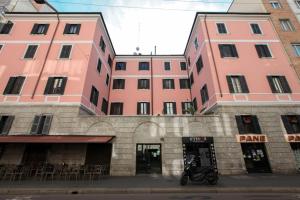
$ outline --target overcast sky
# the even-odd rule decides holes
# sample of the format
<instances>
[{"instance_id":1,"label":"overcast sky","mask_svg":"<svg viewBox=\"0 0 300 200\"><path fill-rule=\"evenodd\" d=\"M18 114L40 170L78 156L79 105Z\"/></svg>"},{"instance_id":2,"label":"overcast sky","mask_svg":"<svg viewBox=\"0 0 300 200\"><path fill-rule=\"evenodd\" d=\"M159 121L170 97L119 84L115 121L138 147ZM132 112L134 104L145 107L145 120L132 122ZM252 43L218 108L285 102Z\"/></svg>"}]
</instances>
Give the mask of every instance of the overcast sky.
<instances>
[{"instance_id":1,"label":"overcast sky","mask_svg":"<svg viewBox=\"0 0 300 200\"><path fill-rule=\"evenodd\" d=\"M151 50L154 54L154 46L157 45L157 54L182 54L184 50L193 22L196 11L226 11L230 5L231 0L50 0L48 1L60 11L78 11L102 12L107 27L117 54L132 54L136 51L136 47L139 47L142 54L150 54Z\"/></svg>"}]
</instances>

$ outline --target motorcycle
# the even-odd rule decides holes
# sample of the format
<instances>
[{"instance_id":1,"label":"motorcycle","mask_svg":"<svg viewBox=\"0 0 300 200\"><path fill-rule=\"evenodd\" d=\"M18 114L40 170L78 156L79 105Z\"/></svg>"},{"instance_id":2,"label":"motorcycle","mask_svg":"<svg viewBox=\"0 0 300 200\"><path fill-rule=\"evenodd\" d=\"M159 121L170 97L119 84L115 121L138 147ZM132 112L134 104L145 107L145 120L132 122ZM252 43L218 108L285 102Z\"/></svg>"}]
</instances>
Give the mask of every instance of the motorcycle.
<instances>
[{"instance_id":1,"label":"motorcycle","mask_svg":"<svg viewBox=\"0 0 300 200\"><path fill-rule=\"evenodd\" d=\"M211 185L216 185L218 181L218 175L216 171L213 166L203 167L198 167L196 162L195 160L195 156L191 156L190 160L188 160L187 165L186 165L184 170L180 179L180 184L183 186L187 184L189 180L193 182L203 183L206 182L210 184Z\"/></svg>"}]
</instances>

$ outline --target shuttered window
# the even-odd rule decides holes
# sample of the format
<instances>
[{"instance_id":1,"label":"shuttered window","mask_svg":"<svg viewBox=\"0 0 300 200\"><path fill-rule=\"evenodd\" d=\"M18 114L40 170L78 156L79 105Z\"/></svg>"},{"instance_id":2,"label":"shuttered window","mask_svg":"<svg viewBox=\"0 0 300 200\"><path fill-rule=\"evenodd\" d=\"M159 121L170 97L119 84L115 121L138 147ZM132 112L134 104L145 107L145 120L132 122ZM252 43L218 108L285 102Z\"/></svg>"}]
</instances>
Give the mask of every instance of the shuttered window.
<instances>
[{"instance_id":1,"label":"shuttered window","mask_svg":"<svg viewBox=\"0 0 300 200\"><path fill-rule=\"evenodd\" d=\"M3 94L5 95L10 94L19 94L23 85L25 78L26 77L20 76L16 77L10 77L7 84Z\"/></svg>"},{"instance_id":2,"label":"shuttered window","mask_svg":"<svg viewBox=\"0 0 300 200\"><path fill-rule=\"evenodd\" d=\"M111 115L122 115L123 113L123 103L119 102L113 102L115 103L111 103L110 114Z\"/></svg>"},{"instance_id":3,"label":"shuttered window","mask_svg":"<svg viewBox=\"0 0 300 200\"><path fill-rule=\"evenodd\" d=\"M44 135L49 134L50 129L53 116L54 115L36 115L34 118L31 129L30 133L33 134L40 134Z\"/></svg>"},{"instance_id":4,"label":"shuttered window","mask_svg":"<svg viewBox=\"0 0 300 200\"><path fill-rule=\"evenodd\" d=\"M226 34L227 32L226 27L224 23L217 23L217 25L218 33L222 34Z\"/></svg>"},{"instance_id":5,"label":"shuttered window","mask_svg":"<svg viewBox=\"0 0 300 200\"><path fill-rule=\"evenodd\" d=\"M67 81L67 77L49 77L46 85L44 93L45 95L50 94L56 94L63 95L65 90L65 88Z\"/></svg>"},{"instance_id":6,"label":"shuttered window","mask_svg":"<svg viewBox=\"0 0 300 200\"><path fill-rule=\"evenodd\" d=\"M24 56L25 59L33 59L35 55L36 51L38 47L38 45L28 45L26 52Z\"/></svg>"},{"instance_id":7,"label":"shuttered window","mask_svg":"<svg viewBox=\"0 0 300 200\"><path fill-rule=\"evenodd\" d=\"M201 70L203 67L203 62L201 54L196 63L196 66L198 74L199 74Z\"/></svg>"},{"instance_id":8,"label":"shuttered window","mask_svg":"<svg viewBox=\"0 0 300 200\"><path fill-rule=\"evenodd\" d=\"M297 134L295 133L299 134L300 132L300 115L282 115L281 117L287 133L290 134Z\"/></svg>"},{"instance_id":9,"label":"shuttered window","mask_svg":"<svg viewBox=\"0 0 300 200\"><path fill-rule=\"evenodd\" d=\"M201 96L202 104L206 103L209 99L208 88L207 90L207 85L205 84L202 88L200 92L201 94Z\"/></svg>"},{"instance_id":10,"label":"shuttered window","mask_svg":"<svg viewBox=\"0 0 300 200\"><path fill-rule=\"evenodd\" d=\"M170 115L177 114L176 105L176 103L174 102L164 102L164 114Z\"/></svg>"},{"instance_id":11,"label":"shuttered window","mask_svg":"<svg viewBox=\"0 0 300 200\"><path fill-rule=\"evenodd\" d=\"M221 58L230 57L238 57L238 54L236 48L234 44L219 44L218 47L219 45L219 49L221 56Z\"/></svg>"},{"instance_id":12,"label":"shuttered window","mask_svg":"<svg viewBox=\"0 0 300 200\"><path fill-rule=\"evenodd\" d=\"M102 103L101 111L107 115L108 113L108 103L106 99L104 97Z\"/></svg>"},{"instance_id":13,"label":"shuttered window","mask_svg":"<svg viewBox=\"0 0 300 200\"><path fill-rule=\"evenodd\" d=\"M175 89L175 84L173 79L165 79L161 80L163 81L163 89Z\"/></svg>"},{"instance_id":14,"label":"shuttered window","mask_svg":"<svg viewBox=\"0 0 300 200\"><path fill-rule=\"evenodd\" d=\"M68 23L65 25L64 34L79 34L81 26L81 24L68 24Z\"/></svg>"},{"instance_id":15,"label":"shuttered window","mask_svg":"<svg viewBox=\"0 0 300 200\"><path fill-rule=\"evenodd\" d=\"M137 105L137 115L149 115L150 113L150 103L148 102L138 102Z\"/></svg>"},{"instance_id":16,"label":"shuttered window","mask_svg":"<svg viewBox=\"0 0 300 200\"><path fill-rule=\"evenodd\" d=\"M239 116L235 116L237 124L237 127L239 131L239 134L260 134L262 133L261 130L257 117L258 116L252 115L237 115Z\"/></svg>"},{"instance_id":17,"label":"shuttered window","mask_svg":"<svg viewBox=\"0 0 300 200\"><path fill-rule=\"evenodd\" d=\"M271 53L269 49L268 45L264 45L260 44L262 45L255 45L256 50L259 57L260 58L268 58L272 57Z\"/></svg>"},{"instance_id":18,"label":"shuttered window","mask_svg":"<svg viewBox=\"0 0 300 200\"><path fill-rule=\"evenodd\" d=\"M0 34L9 34L14 24L10 21L8 22L4 24L5 23L0 23Z\"/></svg>"},{"instance_id":19,"label":"shuttered window","mask_svg":"<svg viewBox=\"0 0 300 200\"><path fill-rule=\"evenodd\" d=\"M117 71L120 70L126 70L126 62L116 62L115 70Z\"/></svg>"},{"instance_id":20,"label":"shuttered window","mask_svg":"<svg viewBox=\"0 0 300 200\"><path fill-rule=\"evenodd\" d=\"M102 63L100 59L98 59L97 66L97 70L100 74L101 71Z\"/></svg>"},{"instance_id":21,"label":"shuttered window","mask_svg":"<svg viewBox=\"0 0 300 200\"><path fill-rule=\"evenodd\" d=\"M246 80L244 76L227 76L227 81L230 93L249 93L249 90L247 85Z\"/></svg>"},{"instance_id":22,"label":"shuttered window","mask_svg":"<svg viewBox=\"0 0 300 200\"><path fill-rule=\"evenodd\" d=\"M189 79L179 79L180 87L180 89L189 89L190 87L190 83Z\"/></svg>"},{"instance_id":23,"label":"shuttered window","mask_svg":"<svg viewBox=\"0 0 300 200\"><path fill-rule=\"evenodd\" d=\"M113 82L113 89L124 89L125 87L125 79L114 79Z\"/></svg>"},{"instance_id":24,"label":"shuttered window","mask_svg":"<svg viewBox=\"0 0 300 200\"><path fill-rule=\"evenodd\" d=\"M191 111L192 103L193 102L183 102L181 103L182 107L182 114L191 114L190 111Z\"/></svg>"},{"instance_id":25,"label":"shuttered window","mask_svg":"<svg viewBox=\"0 0 300 200\"><path fill-rule=\"evenodd\" d=\"M286 76L267 76L267 79L269 83L270 87L272 91L272 93L292 93L291 89L285 77Z\"/></svg>"},{"instance_id":26,"label":"shuttered window","mask_svg":"<svg viewBox=\"0 0 300 200\"><path fill-rule=\"evenodd\" d=\"M148 79L138 79L138 89L149 89L150 87L150 80Z\"/></svg>"},{"instance_id":27,"label":"shuttered window","mask_svg":"<svg viewBox=\"0 0 300 200\"><path fill-rule=\"evenodd\" d=\"M70 56L71 51L72 47L72 45L63 45L61 50L60 57L61 58L69 58Z\"/></svg>"},{"instance_id":28,"label":"shuttered window","mask_svg":"<svg viewBox=\"0 0 300 200\"><path fill-rule=\"evenodd\" d=\"M90 102L96 106L98 105L98 103L99 91L93 86L92 86L90 98Z\"/></svg>"},{"instance_id":29,"label":"shuttered window","mask_svg":"<svg viewBox=\"0 0 300 200\"><path fill-rule=\"evenodd\" d=\"M33 28L32 29L31 34L47 34L48 28L49 28L49 24L34 24Z\"/></svg>"},{"instance_id":30,"label":"shuttered window","mask_svg":"<svg viewBox=\"0 0 300 200\"><path fill-rule=\"evenodd\" d=\"M10 130L15 117L10 115L0 115L0 135L4 135L8 134Z\"/></svg>"}]
</instances>

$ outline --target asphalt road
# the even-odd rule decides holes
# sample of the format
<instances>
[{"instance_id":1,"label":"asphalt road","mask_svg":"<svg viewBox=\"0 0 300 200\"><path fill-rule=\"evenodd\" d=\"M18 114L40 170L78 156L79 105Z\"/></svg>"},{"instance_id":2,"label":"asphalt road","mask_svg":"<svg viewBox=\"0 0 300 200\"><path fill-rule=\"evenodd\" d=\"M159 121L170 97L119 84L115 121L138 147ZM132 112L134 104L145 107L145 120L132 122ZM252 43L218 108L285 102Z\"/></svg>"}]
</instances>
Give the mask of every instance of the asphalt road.
<instances>
[{"instance_id":1,"label":"asphalt road","mask_svg":"<svg viewBox=\"0 0 300 200\"><path fill-rule=\"evenodd\" d=\"M278 194L274 193L256 194L245 194L229 193L207 194L203 193L199 194L176 194L171 194L99 194L83 195L79 194L75 195L23 195L25 196L20 195L4 196L0 197L0 200L154 200L152 199L159 200L163 199L170 200L300 200L300 194L281 194L283 193Z\"/></svg>"}]
</instances>

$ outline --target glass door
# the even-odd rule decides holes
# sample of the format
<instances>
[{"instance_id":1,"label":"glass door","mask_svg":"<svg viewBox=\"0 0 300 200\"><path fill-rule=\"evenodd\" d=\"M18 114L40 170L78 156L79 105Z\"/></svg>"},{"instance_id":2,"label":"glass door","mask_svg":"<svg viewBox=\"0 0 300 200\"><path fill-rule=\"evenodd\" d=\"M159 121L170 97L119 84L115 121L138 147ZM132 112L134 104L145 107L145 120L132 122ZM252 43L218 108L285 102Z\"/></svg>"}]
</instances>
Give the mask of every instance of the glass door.
<instances>
[{"instance_id":1,"label":"glass door","mask_svg":"<svg viewBox=\"0 0 300 200\"><path fill-rule=\"evenodd\" d=\"M161 174L162 172L161 153L161 144L137 144L136 149L136 174Z\"/></svg>"}]
</instances>

